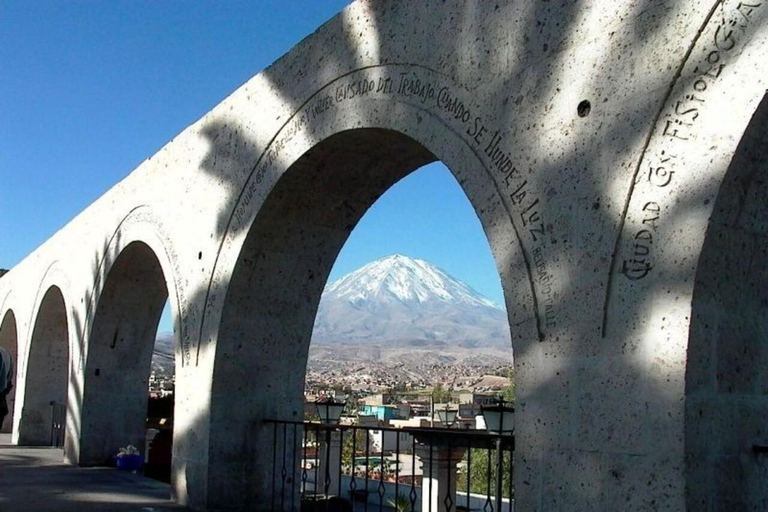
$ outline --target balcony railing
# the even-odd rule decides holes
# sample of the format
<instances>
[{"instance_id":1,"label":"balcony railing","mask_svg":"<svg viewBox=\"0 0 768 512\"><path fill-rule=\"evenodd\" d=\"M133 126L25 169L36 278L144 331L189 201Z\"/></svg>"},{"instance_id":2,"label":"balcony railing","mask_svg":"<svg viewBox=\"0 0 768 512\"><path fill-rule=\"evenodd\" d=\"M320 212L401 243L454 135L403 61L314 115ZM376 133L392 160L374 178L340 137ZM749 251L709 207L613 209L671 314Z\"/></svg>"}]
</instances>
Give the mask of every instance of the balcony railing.
<instances>
[{"instance_id":1,"label":"balcony railing","mask_svg":"<svg viewBox=\"0 0 768 512\"><path fill-rule=\"evenodd\" d=\"M463 511L504 512L513 510L513 463L514 437L488 434L484 431L437 428L396 428L376 426L327 425L310 422L268 420L272 434L271 511L349 511L354 510L428 512L459 512Z\"/></svg>"}]
</instances>

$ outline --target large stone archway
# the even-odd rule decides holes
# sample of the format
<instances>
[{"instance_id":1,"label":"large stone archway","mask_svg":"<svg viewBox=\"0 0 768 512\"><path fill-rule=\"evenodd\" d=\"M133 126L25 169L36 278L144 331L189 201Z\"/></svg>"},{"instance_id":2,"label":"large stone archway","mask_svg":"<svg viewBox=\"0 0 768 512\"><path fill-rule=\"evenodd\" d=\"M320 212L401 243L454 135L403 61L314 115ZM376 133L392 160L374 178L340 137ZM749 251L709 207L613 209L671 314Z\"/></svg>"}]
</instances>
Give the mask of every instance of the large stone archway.
<instances>
[{"instance_id":1,"label":"large stone archway","mask_svg":"<svg viewBox=\"0 0 768 512\"><path fill-rule=\"evenodd\" d=\"M227 491L225 496L209 493L208 498L217 504L232 498L232 506L244 501L262 509L270 504L269 485L271 468L269 432L261 423L266 419L301 419L303 412L304 377L310 338L320 296L332 266L345 240L364 213L390 186L410 172L443 154L466 189L485 225L499 228L501 197L487 194L488 188L469 186L487 180L487 171L466 148L457 148L462 142L445 132L446 141L434 153L412 138L401 133L379 128L344 130L322 140L289 166L259 209L246 238L229 285L217 340L211 406L211 426L208 468L210 489ZM492 236L505 230L487 231L496 253L510 260L515 250ZM531 318L527 329L519 322L516 339L535 343L539 337ZM524 274L504 283L507 290L531 284Z\"/></svg>"},{"instance_id":2,"label":"large stone archway","mask_svg":"<svg viewBox=\"0 0 768 512\"><path fill-rule=\"evenodd\" d=\"M183 132L0 281L0 297L13 291L11 306L20 318L33 318L39 299L31 289L56 261L71 283L62 291L73 319L76 392L93 376L83 357L105 339L95 319L105 252L122 222L135 211L150 211L173 254L158 259L178 301L177 402L173 490L180 501L199 509L244 509L265 499L258 450L265 418L292 418L297 406L315 303L337 251L367 206L391 184L421 164L438 158L451 169L475 208L488 236L504 287L515 353L519 399L515 475L517 507L529 511L700 510L698 489L709 481L705 506L715 510L735 488L762 499L751 485L728 485L745 474L752 483L761 462L742 450L767 443L758 434L740 437L737 444L705 455L702 440L716 431L718 404L731 408L736 393L759 415L763 374L763 323L748 323L763 299L723 252L741 235L754 257L748 268L762 269L762 212L735 234L727 205L734 197L763 197L755 177L747 196L724 192L755 164L734 156L757 136L743 136L766 93L762 64L768 61L768 5L758 1L592 3L423 1L355 2ZM21 368L30 368L19 387L31 392L37 335L20 340ZM721 288L717 273L729 274L734 290ZM79 409L71 421L79 429Z\"/></svg>"},{"instance_id":3,"label":"large stone archway","mask_svg":"<svg viewBox=\"0 0 768 512\"><path fill-rule=\"evenodd\" d=\"M152 355L159 320L168 295L166 282L160 262L150 247L143 242L132 242L125 247L110 266L92 322L84 375L79 447L77 462L82 465L105 464L120 448L129 445L144 447L149 380Z\"/></svg>"},{"instance_id":4,"label":"large stone archway","mask_svg":"<svg viewBox=\"0 0 768 512\"><path fill-rule=\"evenodd\" d=\"M36 316L29 346L29 353L25 373L25 385L18 429L18 445L46 446L52 444L52 405L57 404L67 405L69 369L69 338L67 309L61 290L56 286L50 286L42 298Z\"/></svg>"}]
</instances>

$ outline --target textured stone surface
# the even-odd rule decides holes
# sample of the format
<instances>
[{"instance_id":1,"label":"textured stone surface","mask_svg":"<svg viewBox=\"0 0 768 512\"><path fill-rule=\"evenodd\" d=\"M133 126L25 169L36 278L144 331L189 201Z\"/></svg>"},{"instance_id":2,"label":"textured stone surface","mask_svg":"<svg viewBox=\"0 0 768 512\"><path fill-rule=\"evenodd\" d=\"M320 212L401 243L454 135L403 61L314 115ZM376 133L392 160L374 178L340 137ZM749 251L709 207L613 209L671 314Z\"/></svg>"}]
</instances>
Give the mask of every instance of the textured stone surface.
<instances>
[{"instance_id":1,"label":"textured stone surface","mask_svg":"<svg viewBox=\"0 0 768 512\"><path fill-rule=\"evenodd\" d=\"M768 6L763 2L485 2L356 2L176 137L0 280L0 318L13 311L16 335L2 326L3 343L18 343L20 370L14 425L17 439L33 427L21 412L35 403L32 382L41 326L58 325L69 343L67 459L85 463L117 442L112 426L129 408L106 412L95 369L112 376L110 394L130 396L147 369L114 356L113 340L133 340L139 353L145 350L164 280L174 315L177 373L173 492L179 500L201 510L267 508L269 455L258 448L270 439L263 418L298 419L311 328L319 296L338 251L365 210L397 180L428 161L443 160L463 187L486 231L504 287L513 340L519 399L516 463L516 506L525 511L706 510L766 510L765 460L751 453L752 444L768 444L763 426L768 388L765 170L768 124L764 63L768 61ZM144 281L120 277L119 258L136 241L148 249L132 254L131 267L151 269ZM60 290L64 305L54 317L42 299L53 289ZM41 364L57 365L54 355Z\"/></svg>"}]
</instances>

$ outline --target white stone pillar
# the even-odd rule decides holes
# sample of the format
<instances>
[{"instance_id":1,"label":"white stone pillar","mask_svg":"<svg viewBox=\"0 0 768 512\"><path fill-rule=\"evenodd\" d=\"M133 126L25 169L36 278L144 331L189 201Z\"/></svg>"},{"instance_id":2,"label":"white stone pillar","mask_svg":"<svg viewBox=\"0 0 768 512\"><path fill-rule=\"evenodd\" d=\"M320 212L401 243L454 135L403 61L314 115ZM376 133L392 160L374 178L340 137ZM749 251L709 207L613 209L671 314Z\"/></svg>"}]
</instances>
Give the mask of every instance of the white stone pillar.
<instances>
[{"instance_id":1,"label":"white stone pillar","mask_svg":"<svg viewBox=\"0 0 768 512\"><path fill-rule=\"evenodd\" d=\"M316 482L316 488L319 492L330 495L338 495L339 487L339 476L341 464L341 434L338 430L332 431L320 431L320 456L318 476L318 482ZM326 476L326 467L329 473ZM326 483L328 484L326 493Z\"/></svg>"},{"instance_id":2,"label":"white stone pillar","mask_svg":"<svg viewBox=\"0 0 768 512\"><path fill-rule=\"evenodd\" d=\"M416 449L416 455L421 460L423 476L422 481L422 511L441 511L454 512L456 504L457 467L467 449L463 447L449 447L441 441L435 440L431 446L428 442L417 442ZM447 509L446 496L450 496L450 505Z\"/></svg>"}]
</instances>

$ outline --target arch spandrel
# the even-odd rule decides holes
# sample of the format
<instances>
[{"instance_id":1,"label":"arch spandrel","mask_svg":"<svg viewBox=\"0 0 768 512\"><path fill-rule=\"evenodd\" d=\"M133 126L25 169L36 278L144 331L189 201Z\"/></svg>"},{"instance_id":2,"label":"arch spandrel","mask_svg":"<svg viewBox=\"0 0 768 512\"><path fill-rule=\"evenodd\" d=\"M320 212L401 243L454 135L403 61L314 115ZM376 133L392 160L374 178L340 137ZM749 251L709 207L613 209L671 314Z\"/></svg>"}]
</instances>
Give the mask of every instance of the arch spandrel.
<instances>
[{"instance_id":1,"label":"arch spandrel","mask_svg":"<svg viewBox=\"0 0 768 512\"><path fill-rule=\"evenodd\" d=\"M634 164L634 174L616 239L616 245L611 262L610 284L606 294L603 335L608 335L611 328L618 331L635 328L650 321L660 329L663 321L644 300L651 295L670 291L683 306L690 300L696 263L717 192L736 147L766 88L765 79L744 80L754 62L766 58L765 29L768 11L763 3L719 2L714 4L670 83L647 134L643 152ZM685 336L674 341L678 345L677 358L684 353ZM629 315L621 312L629 301L634 304ZM688 324L682 317L679 332L687 332Z\"/></svg>"},{"instance_id":2,"label":"arch spandrel","mask_svg":"<svg viewBox=\"0 0 768 512\"><path fill-rule=\"evenodd\" d=\"M491 234L495 232L505 239L503 258L511 268L524 269L516 277L515 284L502 283L513 290L516 305L508 311L524 315L511 323L525 323L532 318L537 330L536 338L543 338L548 316L543 305L538 313L531 289L535 280L530 269L541 251L537 245L525 252L518 250L521 246L519 233L508 215L511 202L508 198L512 163L506 152L497 149L499 140L483 123L481 118L460 113L457 121L449 103L458 105L459 112L479 111L468 93L447 78L419 66L378 66L344 75L317 91L293 114L260 155L232 208L220 249L206 304L204 332L215 328L218 308L224 299L228 275L241 245L261 206L286 169L316 144L336 133L361 128L378 128L398 131L418 141L453 169L456 178L468 194L488 195L486 187L493 189L493 200L476 199L478 215ZM542 241L539 235L546 229L541 222L538 226L525 228L526 235L534 242ZM361 94L349 92L363 82L367 92ZM442 90L442 113L437 106L437 97ZM407 84L397 84L403 73L408 75ZM468 176L482 171L483 177L472 179ZM398 87L413 88L396 93ZM416 91L423 86L423 97ZM203 334L201 340L211 339ZM487 148L491 155L484 153Z\"/></svg>"},{"instance_id":3,"label":"arch spandrel","mask_svg":"<svg viewBox=\"0 0 768 512\"><path fill-rule=\"evenodd\" d=\"M73 328L79 321L76 316L73 299L70 294L72 289L70 276L67 272L62 262L58 260L54 260L45 268L34 295L33 303L27 323L28 327L28 337L24 339L24 351L21 358L22 362L19 366L20 376L26 374L26 364L29 360L29 353L35 324L40 314L40 309L47 293L53 288L59 290L64 304L67 326L67 333L68 351L71 356L77 332Z\"/></svg>"},{"instance_id":4,"label":"arch spandrel","mask_svg":"<svg viewBox=\"0 0 768 512\"><path fill-rule=\"evenodd\" d=\"M187 280L183 280L182 264L166 221L150 205L140 205L130 210L121 220L100 251L93 275L93 282L86 297L85 328L82 339L89 339L94 315L107 277L114 263L119 256L130 244L139 242L147 245L159 262L168 291L173 323L177 361L181 369L189 364L191 340L195 335L198 315L196 312L198 307ZM79 368L83 368L87 355L87 345L80 355Z\"/></svg>"}]
</instances>

